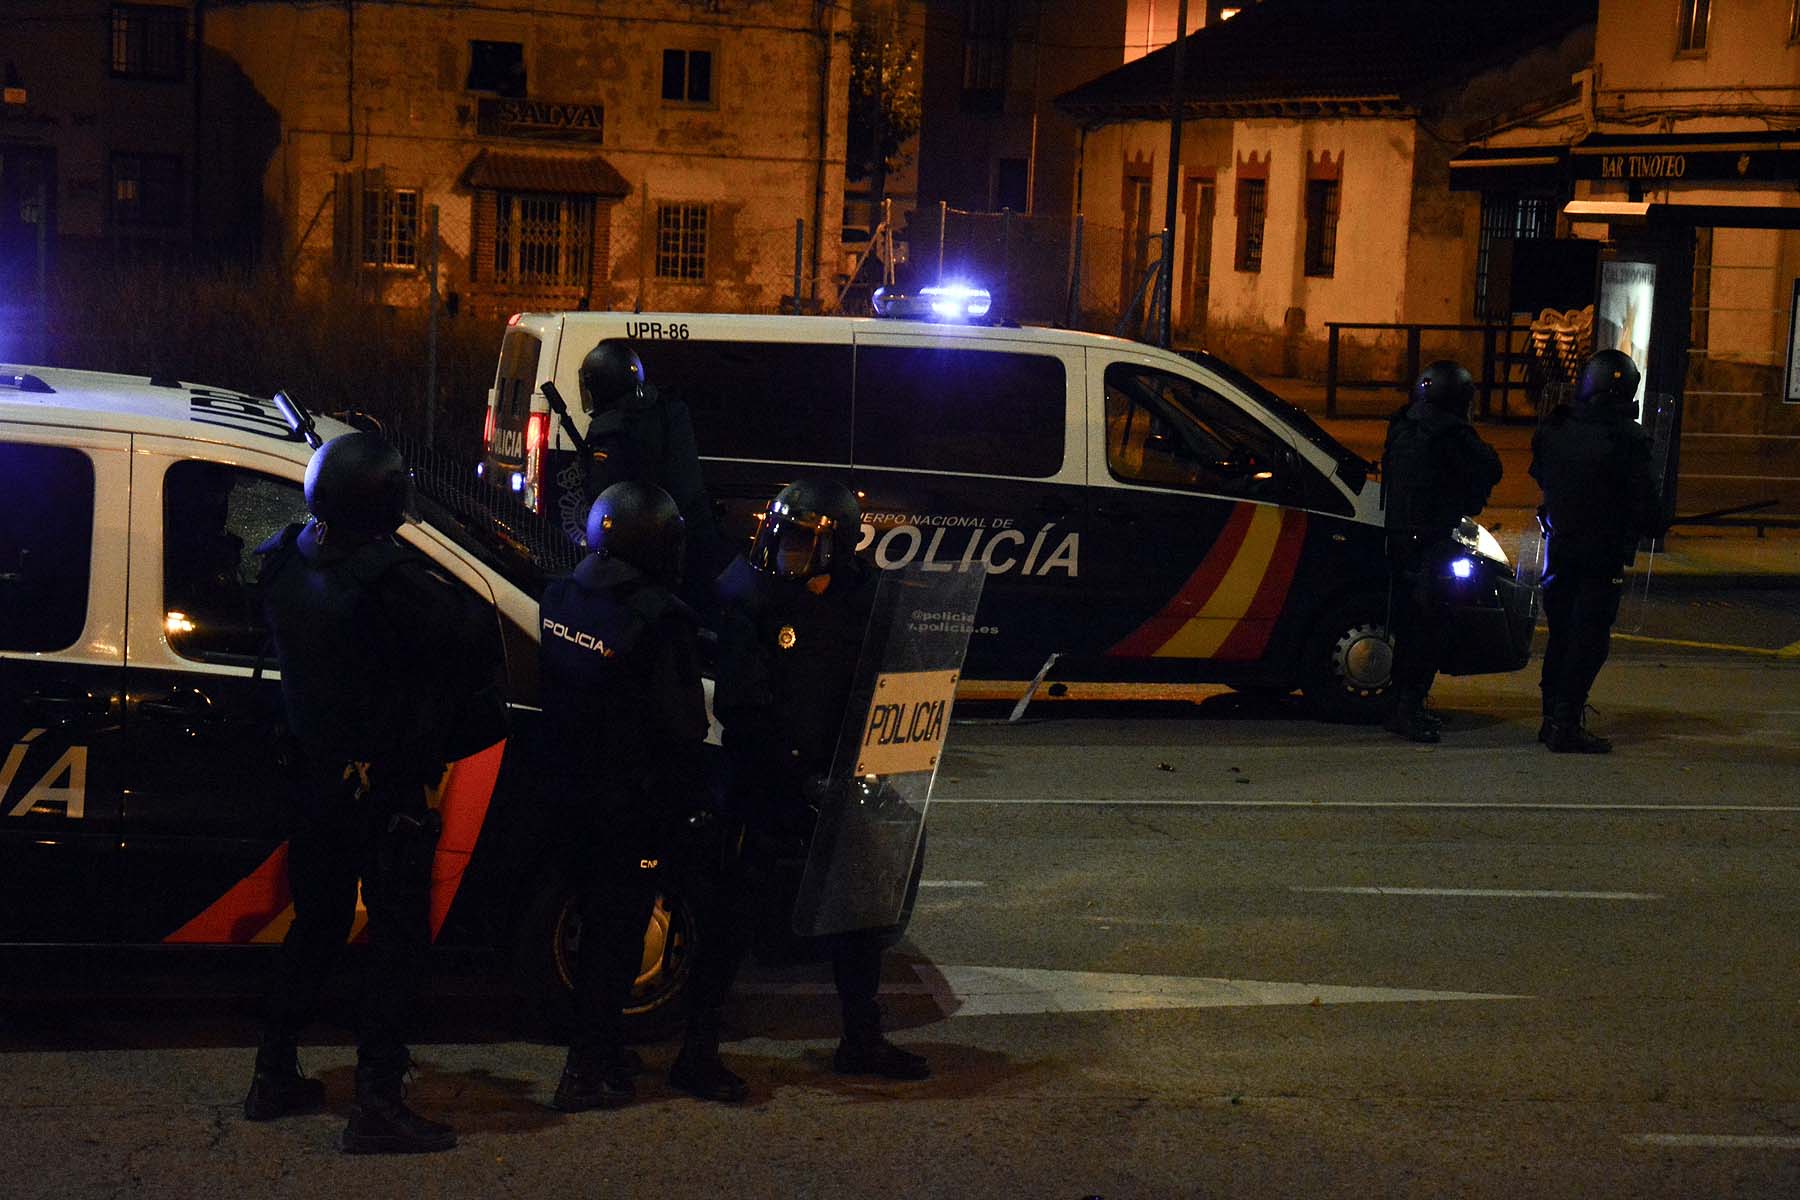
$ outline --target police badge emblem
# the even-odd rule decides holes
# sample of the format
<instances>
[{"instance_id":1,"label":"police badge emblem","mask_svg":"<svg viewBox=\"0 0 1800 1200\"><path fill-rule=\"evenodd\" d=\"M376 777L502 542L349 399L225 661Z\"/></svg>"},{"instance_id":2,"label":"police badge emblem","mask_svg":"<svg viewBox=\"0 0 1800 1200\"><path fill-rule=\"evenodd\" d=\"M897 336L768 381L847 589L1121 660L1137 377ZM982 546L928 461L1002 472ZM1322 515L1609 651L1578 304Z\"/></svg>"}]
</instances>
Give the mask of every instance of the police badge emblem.
<instances>
[{"instance_id":1,"label":"police badge emblem","mask_svg":"<svg viewBox=\"0 0 1800 1200\"><path fill-rule=\"evenodd\" d=\"M779 630L776 637L777 646L784 650L792 649L797 641L797 635L793 626L784 624Z\"/></svg>"}]
</instances>

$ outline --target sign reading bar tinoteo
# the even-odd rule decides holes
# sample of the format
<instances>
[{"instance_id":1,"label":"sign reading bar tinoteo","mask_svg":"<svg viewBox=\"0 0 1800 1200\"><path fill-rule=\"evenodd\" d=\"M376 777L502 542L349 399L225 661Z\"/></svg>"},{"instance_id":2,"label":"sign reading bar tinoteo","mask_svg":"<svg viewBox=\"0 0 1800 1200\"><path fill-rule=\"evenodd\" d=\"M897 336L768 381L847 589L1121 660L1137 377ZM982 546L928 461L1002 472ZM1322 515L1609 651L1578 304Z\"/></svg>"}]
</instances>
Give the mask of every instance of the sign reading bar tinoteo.
<instances>
[{"instance_id":1,"label":"sign reading bar tinoteo","mask_svg":"<svg viewBox=\"0 0 1800 1200\"><path fill-rule=\"evenodd\" d=\"M958 675L957 670L886 673L879 676L864 723L855 772L859 775L887 775L933 770L944 743Z\"/></svg>"},{"instance_id":2,"label":"sign reading bar tinoteo","mask_svg":"<svg viewBox=\"0 0 1800 1200\"><path fill-rule=\"evenodd\" d=\"M603 106L596 103L578 103L522 98L490 98L479 99L477 109L477 132L481 136L572 142L598 143L603 140Z\"/></svg>"}]
</instances>

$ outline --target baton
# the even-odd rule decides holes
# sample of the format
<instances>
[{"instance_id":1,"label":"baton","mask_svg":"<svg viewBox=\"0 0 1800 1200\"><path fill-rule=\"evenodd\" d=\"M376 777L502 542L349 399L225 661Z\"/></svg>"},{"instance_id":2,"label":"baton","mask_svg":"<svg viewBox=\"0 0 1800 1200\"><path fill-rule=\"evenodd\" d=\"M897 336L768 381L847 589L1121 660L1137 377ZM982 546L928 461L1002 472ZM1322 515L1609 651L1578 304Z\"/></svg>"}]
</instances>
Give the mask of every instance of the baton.
<instances>
[{"instance_id":1,"label":"baton","mask_svg":"<svg viewBox=\"0 0 1800 1200\"><path fill-rule=\"evenodd\" d=\"M584 455L592 454L586 438L576 428L569 410L553 380L546 380L540 387L552 411L557 415L561 429L574 445L578 451Z\"/></svg>"}]
</instances>

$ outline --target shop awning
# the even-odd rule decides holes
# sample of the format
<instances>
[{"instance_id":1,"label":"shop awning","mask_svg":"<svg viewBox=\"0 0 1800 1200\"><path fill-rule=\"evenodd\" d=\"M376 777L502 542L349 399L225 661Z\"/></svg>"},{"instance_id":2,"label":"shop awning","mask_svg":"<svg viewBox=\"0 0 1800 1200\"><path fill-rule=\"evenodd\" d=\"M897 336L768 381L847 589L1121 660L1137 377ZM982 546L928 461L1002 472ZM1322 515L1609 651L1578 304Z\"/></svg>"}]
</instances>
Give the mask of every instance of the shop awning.
<instances>
[{"instance_id":1,"label":"shop awning","mask_svg":"<svg viewBox=\"0 0 1800 1200\"><path fill-rule=\"evenodd\" d=\"M1687 182L1747 181L1760 182L1787 182L1800 180L1800 137L1793 131L1763 130L1725 133L1687 134L1674 133L1648 134L1594 133L1569 151L1573 178L1584 180L1617 180L1662 186Z\"/></svg>"},{"instance_id":2,"label":"shop awning","mask_svg":"<svg viewBox=\"0 0 1800 1200\"><path fill-rule=\"evenodd\" d=\"M621 198L630 193L629 183L600 155L547 155L481 150L463 172L461 183L468 188L507 191L556 193Z\"/></svg>"},{"instance_id":3,"label":"shop awning","mask_svg":"<svg viewBox=\"0 0 1800 1200\"><path fill-rule=\"evenodd\" d=\"M1481 147L1468 149L1449 162L1451 190L1474 191L1554 191L1564 187L1567 177L1570 147L1560 144L1547 146Z\"/></svg>"}]
</instances>

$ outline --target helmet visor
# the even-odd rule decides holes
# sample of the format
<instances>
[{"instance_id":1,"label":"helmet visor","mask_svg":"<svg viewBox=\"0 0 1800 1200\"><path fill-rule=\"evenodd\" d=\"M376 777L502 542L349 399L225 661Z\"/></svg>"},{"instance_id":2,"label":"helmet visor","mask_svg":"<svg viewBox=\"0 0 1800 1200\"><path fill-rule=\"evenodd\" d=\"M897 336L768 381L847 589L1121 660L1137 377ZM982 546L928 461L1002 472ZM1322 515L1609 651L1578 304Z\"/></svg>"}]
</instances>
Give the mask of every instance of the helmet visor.
<instances>
[{"instance_id":1,"label":"helmet visor","mask_svg":"<svg viewBox=\"0 0 1800 1200\"><path fill-rule=\"evenodd\" d=\"M785 578L807 578L830 571L832 564L832 520L823 517L793 514L769 514L763 518L752 547L749 564L757 570Z\"/></svg>"}]
</instances>

